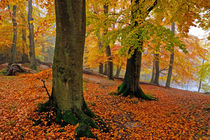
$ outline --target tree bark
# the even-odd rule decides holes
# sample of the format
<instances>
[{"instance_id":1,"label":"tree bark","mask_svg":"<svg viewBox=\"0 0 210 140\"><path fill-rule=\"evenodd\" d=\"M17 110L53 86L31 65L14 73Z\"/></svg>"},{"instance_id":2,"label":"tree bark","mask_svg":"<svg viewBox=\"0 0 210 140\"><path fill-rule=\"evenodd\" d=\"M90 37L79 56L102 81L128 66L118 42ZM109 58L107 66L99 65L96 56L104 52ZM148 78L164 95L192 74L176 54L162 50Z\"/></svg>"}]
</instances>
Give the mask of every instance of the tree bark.
<instances>
[{"instance_id":1,"label":"tree bark","mask_svg":"<svg viewBox=\"0 0 210 140\"><path fill-rule=\"evenodd\" d=\"M107 75L108 71L108 66L107 62L105 62L104 71L104 75Z\"/></svg>"},{"instance_id":2,"label":"tree bark","mask_svg":"<svg viewBox=\"0 0 210 140\"><path fill-rule=\"evenodd\" d=\"M122 66L122 65L119 66L118 64L115 76L116 77L118 78L119 77Z\"/></svg>"},{"instance_id":3,"label":"tree bark","mask_svg":"<svg viewBox=\"0 0 210 140\"><path fill-rule=\"evenodd\" d=\"M100 39L100 33L99 31L98 38L98 43L99 51L101 51L102 47L102 43ZM102 74L103 74L103 63L99 63L99 73Z\"/></svg>"},{"instance_id":4,"label":"tree bark","mask_svg":"<svg viewBox=\"0 0 210 140\"><path fill-rule=\"evenodd\" d=\"M172 50L173 48L171 55L170 56L170 60L168 74L166 83L166 87L170 87L171 80L173 67L174 59L174 45L173 47ZM173 21L171 28L172 33L175 34L175 24Z\"/></svg>"},{"instance_id":5,"label":"tree bark","mask_svg":"<svg viewBox=\"0 0 210 140\"><path fill-rule=\"evenodd\" d=\"M106 56L108 57L107 64L107 75L106 73L107 77L111 80L114 80L113 75L113 64L112 59L110 46L108 45L106 45ZM104 6L104 13L108 18L108 5L107 2ZM105 31L104 35L106 35L108 31L108 29L109 28L105 27L106 28ZM106 22L105 25L106 26Z\"/></svg>"},{"instance_id":6,"label":"tree bark","mask_svg":"<svg viewBox=\"0 0 210 140\"><path fill-rule=\"evenodd\" d=\"M67 123L75 125L79 122L79 125L76 130L76 134L79 136L94 137L89 127L97 127L94 122L91 118L95 116L93 112L89 110L85 102L83 95L83 81L82 77L83 63L83 58L85 38L86 25L85 4L85 0L77 1L79 0L65 0L61 1L59 0L55 0L56 18L56 41L54 58L53 69L53 88L51 97L51 101L57 108L57 116L56 121L59 122L62 120Z\"/></svg>"},{"instance_id":7,"label":"tree bark","mask_svg":"<svg viewBox=\"0 0 210 140\"><path fill-rule=\"evenodd\" d=\"M34 70L36 69L36 64L35 51L34 36L34 30L33 19L32 15L33 9L32 4L32 0L28 0L28 19L29 35L29 41L30 45L29 43L30 53L29 51L30 57L31 69L35 69Z\"/></svg>"},{"instance_id":8,"label":"tree bark","mask_svg":"<svg viewBox=\"0 0 210 140\"><path fill-rule=\"evenodd\" d=\"M202 85L202 80L201 77L199 81L198 92L200 92ZM203 58L202 65L203 66L205 60Z\"/></svg>"},{"instance_id":9,"label":"tree bark","mask_svg":"<svg viewBox=\"0 0 210 140\"><path fill-rule=\"evenodd\" d=\"M17 37L17 26L16 15L16 11L17 7L15 4L13 7L12 19L13 27L13 40L11 50L11 54L12 54L10 62L11 64L15 62L16 53L16 49Z\"/></svg>"},{"instance_id":10,"label":"tree bark","mask_svg":"<svg viewBox=\"0 0 210 140\"><path fill-rule=\"evenodd\" d=\"M155 65L154 63L155 67L155 75L154 73L155 77L154 78L154 82L153 83L157 85L159 85L159 73L160 75L159 68L159 54L154 54L155 60Z\"/></svg>"},{"instance_id":11,"label":"tree bark","mask_svg":"<svg viewBox=\"0 0 210 140\"><path fill-rule=\"evenodd\" d=\"M22 57L22 62L24 63L28 63L29 61L27 52L25 51L27 44L26 35L26 31L25 27L22 27L22 54L23 52ZM21 15L23 22L24 24L26 21L26 20L23 14Z\"/></svg>"},{"instance_id":12,"label":"tree bark","mask_svg":"<svg viewBox=\"0 0 210 140\"><path fill-rule=\"evenodd\" d=\"M155 73L155 64L153 60L152 74L151 80L150 83L154 83Z\"/></svg>"}]
</instances>

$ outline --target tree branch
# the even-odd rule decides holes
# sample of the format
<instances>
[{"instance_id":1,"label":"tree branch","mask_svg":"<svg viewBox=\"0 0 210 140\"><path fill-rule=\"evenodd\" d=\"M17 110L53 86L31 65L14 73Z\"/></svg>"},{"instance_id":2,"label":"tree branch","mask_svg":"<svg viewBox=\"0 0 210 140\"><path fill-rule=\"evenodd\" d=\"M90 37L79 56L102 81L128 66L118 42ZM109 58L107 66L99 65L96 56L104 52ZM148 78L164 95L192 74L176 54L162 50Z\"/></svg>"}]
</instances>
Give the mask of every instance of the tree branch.
<instances>
[{"instance_id":1,"label":"tree branch","mask_svg":"<svg viewBox=\"0 0 210 140\"><path fill-rule=\"evenodd\" d=\"M147 10L148 12L148 14L152 11L157 4L157 0L155 0L155 1L151 7Z\"/></svg>"},{"instance_id":2,"label":"tree branch","mask_svg":"<svg viewBox=\"0 0 210 140\"><path fill-rule=\"evenodd\" d=\"M45 81L44 80L40 80L43 82L43 89L44 87L46 91L49 98L50 100L50 95L47 88L45 84Z\"/></svg>"}]
</instances>

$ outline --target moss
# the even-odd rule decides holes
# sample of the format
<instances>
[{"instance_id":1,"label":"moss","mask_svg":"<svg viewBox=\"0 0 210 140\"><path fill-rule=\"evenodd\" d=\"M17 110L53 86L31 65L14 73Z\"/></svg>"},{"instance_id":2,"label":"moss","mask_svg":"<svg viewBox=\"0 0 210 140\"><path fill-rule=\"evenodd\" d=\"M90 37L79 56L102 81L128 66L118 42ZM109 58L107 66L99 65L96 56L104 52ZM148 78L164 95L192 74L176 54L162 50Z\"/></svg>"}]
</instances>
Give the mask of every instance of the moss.
<instances>
[{"instance_id":1,"label":"moss","mask_svg":"<svg viewBox=\"0 0 210 140\"><path fill-rule=\"evenodd\" d=\"M123 91L125 87L125 84L123 82L118 88L118 92L120 95Z\"/></svg>"},{"instance_id":2,"label":"moss","mask_svg":"<svg viewBox=\"0 0 210 140\"><path fill-rule=\"evenodd\" d=\"M39 103L38 106L38 112L41 112L39 113L44 112L50 111L49 110L49 108L51 105L50 101L47 102L42 104L43 103Z\"/></svg>"},{"instance_id":3,"label":"moss","mask_svg":"<svg viewBox=\"0 0 210 140\"><path fill-rule=\"evenodd\" d=\"M78 120L75 115L71 110L68 110L64 112L63 115L63 119L65 123L75 125L78 123Z\"/></svg>"},{"instance_id":4,"label":"moss","mask_svg":"<svg viewBox=\"0 0 210 140\"><path fill-rule=\"evenodd\" d=\"M79 125L76 129L76 133L77 137L85 137L94 138L94 136L90 129L90 126L87 124L83 122L82 122L80 123L79 124Z\"/></svg>"},{"instance_id":5,"label":"moss","mask_svg":"<svg viewBox=\"0 0 210 140\"><path fill-rule=\"evenodd\" d=\"M127 97L129 94L129 92L131 96L132 94L132 92L130 92L129 87L125 85L124 91L122 91L122 96Z\"/></svg>"},{"instance_id":6,"label":"moss","mask_svg":"<svg viewBox=\"0 0 210 140\"><path fill-rule=\"evenodd\" d=\"M91 117L95 117L95 113L94 115L93 111L91 111L88 107L86 103L84 103L83 108L84 113L89 116Z\"/></svg>"},{"instance_id":7,"label":"moss","mask_svg":"<svg viewBox=\"0 0 210 140\"><path fill-rule=\"evenodd\" d=\"M136 92L133 92L129 90L129 86L126 85L128 84L122 83L118 88L118 95L123 95L121 96L128 97L126 96L130 95L130 98L135 97L140 98L146 100L158 100L150 95L147 95L142 91L140 87L138 89Z\"/></svg>"},{"instance_id":8,"label":"moss","mask_svg":"<svg viewBox=\"0 0 210 140\"><path fill-rule=\"evenodd\" d=\"M57 110L56 115L55 123L56 122L57 123L61 123L62 117L61 111L59 110Z\"/></svg>"}]
</instances>

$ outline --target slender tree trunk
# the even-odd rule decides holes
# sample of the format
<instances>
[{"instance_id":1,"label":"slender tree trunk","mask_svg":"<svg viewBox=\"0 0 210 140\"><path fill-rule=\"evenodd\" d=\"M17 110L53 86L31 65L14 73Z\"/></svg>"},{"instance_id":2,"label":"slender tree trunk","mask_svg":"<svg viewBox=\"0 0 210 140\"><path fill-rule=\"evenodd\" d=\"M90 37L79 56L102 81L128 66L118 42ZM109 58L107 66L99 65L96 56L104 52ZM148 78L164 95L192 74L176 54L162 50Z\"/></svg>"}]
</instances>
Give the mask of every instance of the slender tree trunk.
<instances>
[{"instance_id":1,"label":"slender tree trunk","mask_svg":"<svg viewBox=\"0 0 210 140\"><path fill-rule=\"evenodd\" d=\"M119 66L118 64L117 69L115 76L116 77L118 78L119 77L122 66L122 64Z\"/></svg>"},{"instance_id":2,"label":"slender tree trunk","mask_svg":"<svg viewBox=\"0 0 210 140\"><path fill-rule=\"evenodd\" d=\"M198 92L200 92L201 87L202 83L201 78L199 82Z\"/></svg>"},{"instance_id":3,"label":"slender tree trunk","mask_svg":"<svg viewBox=\"0 0 210 140\"><path fill-rule=\"evenodd\" d=\"M84 100L83 93L83 81L82 77L83 71L83 58L85 38L86 25L85 6L85 0L77 1L79 0L55 0L56 18L56 41L54 58L53 69L53 88L51 97L50 101L57 107L57 116L56 121L61 123L62 119L65 123L69 123L75 125L79 122L79 125L76 130L76 134L79 136L93 137L93 134L91 132L90 127L97 127L91 117L94 117L94 113L89 110Z\"/></svg>"},{"instance_id":4,"label":"slender tree trunk","mask_svg":"<svg viewBox=\"0 0 210 140\"><path fill-rule=\"evenodd\" d=\"M13 7L12 19L13 27L13 40L11 50L12 57L11 58L10 63L14 63L15 61L16 54L16 50L17 36L17 26L16 15L16 11L17 7L15 4Z\"/></svg>"},{"instance_id":5,"label":"slender tree trunk","mask_svg":"<svg viewBox=\"0 0 210 140\"><path fill-rule=\"evenodd\" d=\"M104 75L107 75L108 71L108 66L107 62L105 62L104 71Z\"/></svg>"},{"instance_id":6,"label":"slender tree trunk","mask_svg":"<svg viewBox=\"0 0 210 140\"><path fill-rule=\"evenodd\" d=\"M199 93L202 85L202 79L200 78L198 89L198 91ZM205 60L203 58L202 65L203 65Z\"/></svg>"},{"instance_id":7,"label":"slender tree trunk","mask_svg":"<svg viewBox=\"0 0 210 140\"><path fill-rule=\"evenodd\" d=\"M26 30L25 27L22 27L22 50L23 54L22 55L22 62L25 63L29 62L28 56L26 50L25 50L27 46L26 34ZM26 21L26 20L23 14L21 15L23 22L24 24Z\"/></svg>"},{"instance_id":8,"label":"slender tree trunk","mask_svg":"<svg viewBox=\"0 0 210 140\"><path fill-rule=\"evenodd\" d=\"M173 67L174 59L174 45L173 48L171 49L173 49L171 54L170 57L170 61L169 66L167 79L166 83L166 87L170 87L171 80ZM171 29L174 35L175 33L175 24L173 21L171 28Z\"/></svg>"},{"instance_id":9,"label":"slender tree trunk","mask_svg":"<svg viewBox=\"0 0 210 140\"><path fill-rule=\"evenodd\" d=\"M99 51L101 51L102 47L102 43L100 39L100 34L99 32L98 39L98 43ZM103 63L99 63L99 73L102 74L103 74Z\"/></svg>"},{"instance_id":10,"label":"slender tree trunk","mask_svg":"<svg viewBox=\"0 0 210 140\"><path fill-rule=\"evenodd\" d=\"M110 46L108 44L106 47L106 56L108 57L107 64L107 77L111 80L115 79L113 77L113 64L112 59ZM108 4L105 4L104 7L104 13L107 17L108 15ZM104 34L106 35L108 31L108 29L106 26L105 32ZM106 25L106 24L105 22L105 27Z\"/></svg>"},{"instance_id":11,"label":"slender tree trunk","mask_svg":"<svg viewBox=\"0 0 210 140\"><path fill-rule=\"evenodd\" d=\"M33 9L32 4L32 0L28 0L28 23L29 27L28 25L29 29L29 41L30 45L29 46L30 50L29 55L30 53L30 58L31 68L35 70L36 68L36 63L35 52L34 37L34 30L33 19L32 15Z\"/></svg>"},{"instance_id":12,"label":"slender tree trunk","mask_svg":"<svg viewBox=\"0 0 210 140\"><path fill-rule=\"evenodd\" d=\"M150 83L154 83L155 73L155 61L153 61L152 74L152 75Z\"/></svg>"},{"instance_id":13,"label":"slender tree trunk","mask_svg":"<svg viewBox=\"0 0 210 140\"><path fill-rule=\"evenodd\" d=\"M159 85L159 72L160 74L159 69L159 54L154 54L155 58L155 72L154 83L153 81L154 84Z\"/></svg>"}]
</instances>

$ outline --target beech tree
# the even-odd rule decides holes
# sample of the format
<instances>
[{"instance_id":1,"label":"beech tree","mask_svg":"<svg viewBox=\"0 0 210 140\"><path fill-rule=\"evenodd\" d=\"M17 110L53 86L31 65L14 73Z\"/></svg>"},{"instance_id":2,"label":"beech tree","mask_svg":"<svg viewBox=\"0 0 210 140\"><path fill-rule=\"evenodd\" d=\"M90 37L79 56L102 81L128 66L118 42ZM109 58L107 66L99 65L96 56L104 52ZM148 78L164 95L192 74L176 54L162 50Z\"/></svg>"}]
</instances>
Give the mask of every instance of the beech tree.
<instances>
[{"instance_id":1,"label":"beech tree","mask_svg":"<svg viewBox=\"0 0 210 140\"><path fill-rule=\"evenodd\" d=\"M95 116L93 112L89 110L84 99L83 94L83 80L82 76L83 72L83 58L85 38L86 26L85 0L80 1L74 0L65 0L61 1L59 0L55 0L56 22L56 41L54 58L53 69L53 83L52 94L49 103L54 106L55 106L57 111L56 122L60 123L62 120L66 123L74 125L79 124L76 130L76 134L79 136L94 137L89 126L97 128L96 124L94 122L91 118Z\"/></svg>"},{"instance_id":2,"label":"beech tree","mask_svg":"<svg viewBox=\"0 0 210 140\"><path fill-rule=\"evenodd\" d=\"M141 59L143 47L143 40L141 39L141 35L138 33L133 34L135 35L137 41L136 42L138 46L137 47L133 46L130 46L128 53L131 54L131 57L127 59L126 73L125 74L123 82L118 88L118 94L122 94L124 96L129 96L127 95L133 96L144 99L149 100L155 99L153 98L144 94L144 93L140 87L139 85L139 81L141 65ZM131 25L133 28L137 27L144 28L139 25L139 24L143 23L146 18L153 9L157 4L157 0L155 1L151 7L149 7L145 12L144 10L146 9L141 9L139 2L141 1L137 0L134 0L136 1L131 1L132 5L132 9L131 14L132 14Z\"/></svg>"},{"instance_id":3,"label":"beech tree","mask_svg":"<svg viewBox=\"0 0 210 140\"><path fill-rule=\"evenodd\" d=\"M110 45L106 43L103 44L107 44L106 45L105 49L106 47L106 52L107 60L108 58L106 65L108 66L105 66L105 71L107 71L106 73L107 77L111 80L113 80L113 65L111 53ZM108 3L105 3L104 6L104 13L106 17L108 16L108 12L109 8ZM105 25L104 35L106 35L108 31L108 27L106 27L106 22Z\"/></svg>"},{"instance_id":4,"label":"beech tree","mask_svg":"<svg viewBox=\"0 0 210 140\"><path fill-rule=\"evenodd\" d=\"M166 87L170 87L171 80L173 67L174 59L174 46L172 52L170 56L170 61L169 66L167 79L166 83ZM171 26L171 30L173 33L174 35L175 33L175 23L173 22Z\"/></svg>"},{"instance_id":5,"label":"beech tree","mask_svg":"<svg viewBox=\"0 0 210 140\"><path fill-rule=\"evenodd\" d=\"M33 69L36 69L36 62L35 51L34 36L34 30L33 19L32 15L33 11L32 0L28 0L28 20L29 36L29 41L30 45L29 43L30 53L29 51L30 57L30 65L32 66L29 66Z\"/></svg>"},{"instance_id":6,"label":"beech tree","mask_svg":"<svg viewBox=\"0 0 210 140\"><path fill-rule=\"evenodd\" d=\"M12 16L13 30L13 40L11 50L12 57L11 58L10 63L14 63L16 55L16 50L17 36L17 25L16 16L17 6L15 5L13 5Z\"/></svg>"}]
</instances>

